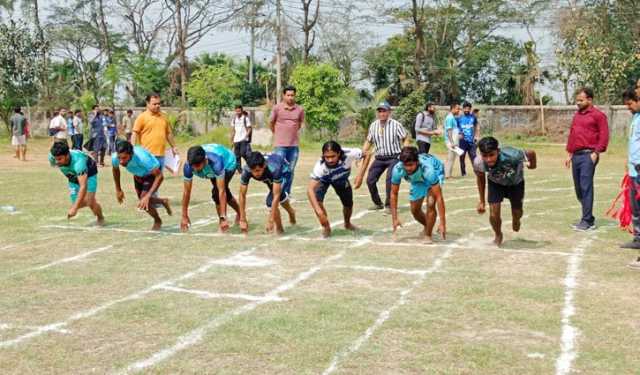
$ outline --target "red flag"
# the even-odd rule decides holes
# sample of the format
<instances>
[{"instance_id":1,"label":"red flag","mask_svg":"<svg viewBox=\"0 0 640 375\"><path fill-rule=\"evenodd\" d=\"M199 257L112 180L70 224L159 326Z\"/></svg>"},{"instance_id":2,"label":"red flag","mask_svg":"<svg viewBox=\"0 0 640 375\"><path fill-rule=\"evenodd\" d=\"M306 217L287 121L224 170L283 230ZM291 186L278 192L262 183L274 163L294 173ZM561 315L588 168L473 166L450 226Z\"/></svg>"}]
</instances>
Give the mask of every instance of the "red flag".
<instances>
[{"instance_id":1,"label":"red flag","mask_svg":"<svg viewBox=\"0 0 640 375\"><path fill-rule=\"evenodd\" d=\"M631 200L630 191L632 184L638 184L627 174L625 174L620 185L621 189L619 193L612 203L609 209L607 210L606 215L610 217L618 220L620 228L629 232L633 233ZM636 188L637 194L635 198L636 200L640 199L640 190Z\"/></svg>"}]
</instances>

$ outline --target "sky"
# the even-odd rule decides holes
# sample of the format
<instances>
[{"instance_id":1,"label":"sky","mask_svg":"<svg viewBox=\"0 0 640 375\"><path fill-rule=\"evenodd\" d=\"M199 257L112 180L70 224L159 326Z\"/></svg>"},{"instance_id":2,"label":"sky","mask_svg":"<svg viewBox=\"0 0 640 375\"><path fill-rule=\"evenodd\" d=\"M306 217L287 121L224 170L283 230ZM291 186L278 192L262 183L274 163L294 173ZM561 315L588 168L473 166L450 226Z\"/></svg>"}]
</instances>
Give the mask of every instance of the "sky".
<instances>
[{"instance_id":1,"label":"sky","mask_svg":"<svg viewBox=\"0 0 640 375\"><path fill-rule=\"evenodd\" d=\"M204 52L211 53L224 53L239 58L246 58L250 53L250 38L248 33L240 31L232 31L221 28L214 30L204 37L201 42L188 51L189 58L193 58ZM539 23L532 28L532 32L537 44L537 51L542 60L542 67L553 65L555 61L553 27L549 24L553 10L551 9L539 17ZM403 25L386 22L365 26L371 37L371 46L384 43L390 37L403 31ZM507 27L495 32L500 35L511 36L522 43L530 39L524 27ZM256 61L265 64L270 64L274 57L275 51L273 46L260 46L255 50ZM548 83L539 89L546 95L551 95L556 103L563 103L564 97L558 85ZM44 10L45 16L51 13L47 10L54 4L68 3L68 0L41 0L41 6ZM328 1L321 4L321 14L331 14L331 6ZM300 3L296 0L282 0L285 6L294 6ZM399 0L385 0L385 6L394 1L398 4ZM108 4L116 0L104 0ZM112 26L117 22L111 21ZM294 10L294 14L301 11Z\"/></svg>"}]
</instances>

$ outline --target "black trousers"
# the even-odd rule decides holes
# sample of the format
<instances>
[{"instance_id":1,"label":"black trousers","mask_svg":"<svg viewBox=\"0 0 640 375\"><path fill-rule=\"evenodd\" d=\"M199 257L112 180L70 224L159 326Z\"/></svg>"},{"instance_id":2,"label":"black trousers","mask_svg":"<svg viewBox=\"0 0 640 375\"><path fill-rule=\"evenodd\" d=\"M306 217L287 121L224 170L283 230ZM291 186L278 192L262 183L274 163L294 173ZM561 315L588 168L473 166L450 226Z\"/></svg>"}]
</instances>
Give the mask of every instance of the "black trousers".
<instances>
[{"instance_id":1,"label":"black trousers","mask_svg":"<svg viewBox=\"0 0 640 375\"><path fill-rule=\"evenodd\" d=\"M377 184L378 181L385 170L387 171L386 178L386 196L384 205L389 208L390 204L391 180L393 168L399 161L397 157L393 158L376 158L369 169L367 180L367 184L373 203L378 206L382 206L383 204L378 191Z\"/></svg>"},{"instance_id":2,"label":"black trousers","mask_svg":"<svg viewBox=\"0 0 640 375\"><path fill-rule=\"evenodd\" d=\"M420 154L428 154L430 149L431 144L430 143L418 140L417 143L418 149Z\"/></svg>"},{"instance_id":3,"label":"black trousers","mask_svg":"<svg viewBox=\"0 0 640 375\"><path fill-rule=\"evenodd\" d=\"M574 153L572 157L572 171L575 190L577 198L580 202L582 207L582 213L581 222L593 225L595 221L593 214L594 190L594 179L595 171L598 161L594 162L592 161L590 153L586 152L584 153Z\"/></svg>"},{"instance_id":4,"label":"black trousers","mask_svg":"<svg viewBox=\"0 0 640 375\"><path fill-rule=\"evenodd\" d=\"M71 136L72 144L72 149L78 150L82 150L83 144L83 134L75 134Z\"/></svg>"},{"instance_id":5,"label":"black trousers","mask_svg":"<svg viewBox=\"0 0 640 375\"><path fill-rule=\"evenodd\" d=\"M242 141L240 142L234 143L234 153L236 157L236 168L238 172L242 172L241 158L244 158L245 162L247 162L248 158L252 151L250 143L247 141Z\"/></svg>"}]
</instances>

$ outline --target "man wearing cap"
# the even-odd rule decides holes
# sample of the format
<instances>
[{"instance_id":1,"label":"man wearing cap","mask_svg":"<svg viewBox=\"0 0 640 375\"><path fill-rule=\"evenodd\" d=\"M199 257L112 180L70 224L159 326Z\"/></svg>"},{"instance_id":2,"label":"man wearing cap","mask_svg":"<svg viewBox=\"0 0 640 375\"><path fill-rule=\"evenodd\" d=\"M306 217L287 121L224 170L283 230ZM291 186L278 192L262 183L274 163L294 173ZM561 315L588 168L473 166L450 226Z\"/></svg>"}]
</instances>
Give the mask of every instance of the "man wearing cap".
<instances>
[{"instance_id":1,"label":"man wearing cap","mask_svg":"<svg viewBox=\"0 0 640 375\"><path fill-rule=\"evenodd\" d=\"M402 124L395 120L390 118L391 108L388 102L384 101L379 104L377 108L377 120L372 123L369 128L367 137L362 149L365 156L364 163L355 181L354 187L357 189L361 186L363 179L371 158L370 150L372 145L375 147L375 156L367 177L367 185L374 205L372 210L380 210L386 207L388 212L390 212L391 173L397 161L403 145L408 146L410 140ZM384 205L378 192L377 183L381 175L387 170L386 181L386 195Z\"/></svg>"}]
</instances>

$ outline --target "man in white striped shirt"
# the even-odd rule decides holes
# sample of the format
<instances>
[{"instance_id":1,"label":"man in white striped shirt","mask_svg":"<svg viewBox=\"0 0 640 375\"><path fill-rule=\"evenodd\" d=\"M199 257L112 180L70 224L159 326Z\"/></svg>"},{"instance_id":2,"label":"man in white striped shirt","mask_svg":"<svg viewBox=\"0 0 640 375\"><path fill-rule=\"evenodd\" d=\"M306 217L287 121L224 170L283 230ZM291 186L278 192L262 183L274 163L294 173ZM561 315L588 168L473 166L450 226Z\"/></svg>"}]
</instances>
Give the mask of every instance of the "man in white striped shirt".
<instances>
[{"instance_id":1,"label":"man in white striped shirt","mask_svg":"<svg viewBox=\"0 0 640 375\"><path fill-rule=\"evenodd\" d=\"M392 169L398 161L398 157L404 144L406 146L410 145L410 140L402 124L397 121L390 118L391 108L388 102L384 101L377 106L377 120L370 125L367 137L361 152L366 155L364 163L355 181L354 187L357 189L362 185L363 179L371 158L370 150L372 145L375 147L375 159L372 164L367 177L367 185L374 205L373 210L380 210L386 207L388 211L390 206L391 176ZM386 195L384 205L380 197L377 186L378 181L385 170L387 171L386 180Z\"/></svg>"}]
</instances>

